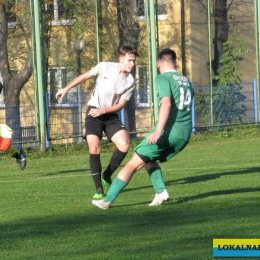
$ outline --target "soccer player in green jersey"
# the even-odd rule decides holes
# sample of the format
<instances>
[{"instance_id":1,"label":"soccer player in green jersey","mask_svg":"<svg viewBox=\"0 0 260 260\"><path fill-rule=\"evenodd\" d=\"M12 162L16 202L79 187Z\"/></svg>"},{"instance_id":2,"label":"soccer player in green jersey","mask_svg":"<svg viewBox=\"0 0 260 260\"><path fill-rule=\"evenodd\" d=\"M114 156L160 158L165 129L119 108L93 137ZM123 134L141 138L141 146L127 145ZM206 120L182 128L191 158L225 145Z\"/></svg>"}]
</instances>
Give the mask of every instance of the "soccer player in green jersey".
<instances>
[{"instance_id":1,"label":"soccer player in green jersey","mask_svg":"<svg viewBox=\"0 0 260 260\"><path fill-rule=\"evenodd\" d=\"M155 126L135 149L135 153L127 164L121 170L113 181L108 193L104 199L100 200L93 200L92 204L102 209L107 209L116 198L121 191L126 187L134 173L144 167L145 167L149 175L156 194L149 206L157 206L162 204L169 199L170 195L166 189L160 166L156 161L163 162L167 161L181 151L188 143L190 139L192 127L192 123L191 108L194 92L191 82L187 78L176 71L176 52L170 49L162 49L158 55L157 66L161 74L156 77L155 82L160 107L158 121Z\"/></svg>"}]
</instances>

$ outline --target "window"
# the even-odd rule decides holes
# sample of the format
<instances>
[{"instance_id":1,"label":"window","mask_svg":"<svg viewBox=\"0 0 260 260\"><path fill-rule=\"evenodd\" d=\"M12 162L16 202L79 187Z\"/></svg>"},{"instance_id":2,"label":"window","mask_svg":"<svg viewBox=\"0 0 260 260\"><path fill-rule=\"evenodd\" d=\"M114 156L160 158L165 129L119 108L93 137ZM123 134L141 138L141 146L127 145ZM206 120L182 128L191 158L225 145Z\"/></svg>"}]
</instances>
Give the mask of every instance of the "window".
<instances>
[{"instance_id":1,"label":"window","mask_svg":"<svg viewBox=\"0 0 260 260\"><path fill-rule=\"evenodd\" d=\"M145 20L146 18L146 12L145 14L146 6L146 1L148 0L135 0L135 10L137 18L137 20ZM167 18L167 0L155 0L155 4L157 2L157 15L158 20L166 20Z\"/></svg>"},{"instance_id":2,"label":"window","mask_svg":"<svg viewBox=\"0 0 260 260\"><path fill-rule=\"evenodd\" d=\"M50 106L59 107L77 107L78 105L78 91L77 87L70 89L68 93L61 99L57 100L55 96L58 90L64 87L70 82L74 79L75 76L73 72L67 72L67 69L64 67L53 67L49 70L48 75L48 84L49 100L49 104Z\"/></svg>"},{"instance_id":3,"label":"window","mask_svg":"<svg viewBox=\"0 0 260 260\"><path fill-rule=\"evenodd\" d=\"M52 20L51 24L55 26L64 25L73 25L73 18L74 16L73 11L75 7L73 6L75 5L73 0L69 1L59 0L54 0L52 1L47 1L49 2L45 4L45 10L47 14L51 16Z\"/></svg>"},{"instance_id":4,"label":"window","mask_svg":"<svg viewBox=\"0 0 260 260\"><path fill-rule=\"evenodd\" d=\"M150 107L150 89L149 80L148 65L137 65L136 68L136 106L139 108L146 107Z\"/></svg>"},{"instance_id":5,"label":"window","mask_svg":"<svg viewBox=\"0 0 260 260\"><path fill-rule=\"evenodd\" d=\"M6 17L8 24L8 28L14 28L16 25L16 17L13 11L12 12L12 8L13 8L15 4L15 0L9 0L9 1L5 3L6 9Z\"/></svg>"}]
</instances>

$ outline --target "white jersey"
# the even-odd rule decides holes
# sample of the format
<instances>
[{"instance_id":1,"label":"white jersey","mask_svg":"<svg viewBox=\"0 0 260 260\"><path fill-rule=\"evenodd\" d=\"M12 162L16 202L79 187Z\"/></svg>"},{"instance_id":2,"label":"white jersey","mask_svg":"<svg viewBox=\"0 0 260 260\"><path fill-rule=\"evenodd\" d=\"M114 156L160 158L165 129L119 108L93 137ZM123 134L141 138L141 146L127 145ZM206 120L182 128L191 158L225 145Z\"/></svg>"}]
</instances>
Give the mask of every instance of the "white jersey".
<instances>
[{"instance_id":1,"label":"white jersey","mask_svg":"<svg viewBox=\"0 0 260 260\"><path fill-rule=\"evenodd\" d=\"M89 106L93 106L99 108L104 108L112 106L118 103L121 97L126 100L129 100L133 92L135 85L135 81L131 73L124 75L119 74L118 69L118 63L110 62L102 62L92 68L90 72L91 76L98 76L96 80L95 88L91 97L88 103Z\"/></svg>"}]
</instances>

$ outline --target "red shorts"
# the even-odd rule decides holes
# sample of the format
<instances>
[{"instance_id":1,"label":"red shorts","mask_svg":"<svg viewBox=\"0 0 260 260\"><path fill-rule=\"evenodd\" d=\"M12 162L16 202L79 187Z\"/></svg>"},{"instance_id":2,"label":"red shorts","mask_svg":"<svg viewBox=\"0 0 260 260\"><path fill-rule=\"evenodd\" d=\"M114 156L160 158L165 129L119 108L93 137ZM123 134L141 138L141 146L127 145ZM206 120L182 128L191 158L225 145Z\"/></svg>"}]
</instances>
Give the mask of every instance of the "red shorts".
<instances>
[{"instance_id":1,"label":"red shorts","mask_svg":"<svg viewBox=\"0 0 260 260\"><path fill-rule=\"evenodd\" d=\"M4 124L0 124L0 150L6 152L9 148L11 144L12 140L12 129L8 127L8 126Z\"/></svg>"}]
</instances>

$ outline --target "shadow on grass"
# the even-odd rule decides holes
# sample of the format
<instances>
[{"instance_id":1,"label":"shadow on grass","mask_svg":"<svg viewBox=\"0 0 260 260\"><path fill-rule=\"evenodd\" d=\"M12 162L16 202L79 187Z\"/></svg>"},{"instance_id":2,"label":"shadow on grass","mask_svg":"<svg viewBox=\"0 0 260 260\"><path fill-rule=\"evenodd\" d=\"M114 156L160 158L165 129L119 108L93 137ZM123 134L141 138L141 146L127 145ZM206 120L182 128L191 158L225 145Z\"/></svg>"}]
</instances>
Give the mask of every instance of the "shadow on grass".
<instances>
[{"instance_id":1,"label":"shadow on grass","mask_svg":"<svg viewBox=\"0 0 260 260\"><path fill-rule=\"evenodd\" d=\"M73 173L84 172L88 172L91 170L86 168L85 168L83 169L79 169L75 170L77 169L70 170L66 170L51 172L44 174L41 175L47 176L60 174Z\"/></svg>"},{"instance_id":2,"label":"shadow on grass","mask_svg":"<svg viewBox=\"0 0 260 260\"><path fill-rule=\"evenodd\" d=\"M179 203L188 202L188 201L201 199L213 196L217 196L233 194L244 193L254 192L258 192L260 191L260 187L255 187L257 188L243 188L237 189L223 190L213 191L196 195L194 196L190 196L178 198L175 199L178 201L174 203ZM173 202L172 204L174 204Z\"/></svg>"},{"instance_id":3,"label":"shadow on grass","mask_svg":"<svg viewBox=\"0 0 260 260\"><path fill-rule=\"evenodd\" d=\"M49 175L53 175L66 173L70 173L83 172L88 172L90 171L91 173L91 169L89 168L83 168L85 169L66 170L58 171L50 173L45 174L43 174L47 176ZM121 165L117 168L119 169L124 167L124 165Z\"/></svg>"},{"instance_id":4,"label":"shadow on grass","mask_svg":"<svg viewBox=\"0 0 260 260\"><path fill-rule=\"evenodd\" d=\"M70 174L83 173L90 174L90 169L73 169L75 170L70 170L52 171L53 172L49 171L47 173L41 172L34 172L30 174L33 176L46 176L47 178L52 176L53 178L54 176L61 177L58 175L66 174ZM10 175L6 174L8 175L2 175L1 174L0 179L4 179L4 180L8 177L10 177ZM20 169L18 170L20 171L16 173L18 174L12 174L12 177L17 176L21 176ZM26 172L25 170L24 172Z\"/></svg>"},{"instance_id":5,"label":"shadow on grass","mask_svg":"<svg viewBox=\"0 0 260 260\"><path fill-rule=\"evenodd\" d=\"M168 202L165 203L168 204L178 204L201 199L207 198L213 196L218 196L234 194L243 193L258 192L260 191L260 187L256 187L258 188L243 188L237 189L223 190L213 191L196 195L192 196L183 197L175 198L174 197L170 198ZM151 198L151 201L142 202L133 204L121 205L116 206L118 207L126 207L130 206L147 205L153 200ZM135 189L136 190L150 187L151 186L148 186L144 187L140 187ZM125 191L130 191L134 189L129 189Z\"/></svg>"},{"instance_id":6,"label":"shadow on grass","mask_svg":"<svg viewBox=\"0 0 260 260\"><path fill-rule=\"evenodd\" d=\"M46 176L51 175L61 174L66 173L64 174L69 173L84 172L91 172L91 169L89 168L83 168L85 169L81 169L65 170L52 172L44 174L42 175ZM125 165L121 165L117 168L121 168Z\"/></svg>"},{"instance_id":7,"label":"shadow on grass","mask_svg":"<svg viewBox=\"0 0 260 260\"><path fill-rule=\"evenodd\" d=\"M222 177L225 176L240 174L247 174L256 173L260 173L260 167L255 167L253 168L236 171L225 172L213 174L209 174L203 175L197 176L199 175L173 180L169 180L165 182L166 186L178 185L185 184L189 184L193 183L204 182L217 179ZM151 185L133 188L128 188L124 189L125 192L142 189L150 188L152 187L152 183Z\"/></svg>"},{"instance_id":8,"label":"shadow on grass","mask_svg":"<svg viewBox=\"0 0 260 260\"><path fill-rule=\"evenodd\" d=\"M227 237L234 236L241 237L245 231L250 232L254 229L251 224L244 221L248 218L258 219L259 211L255 202L250 201L246 204L248 211L239 208L234 209L231 202L227 200L225 205L219 203L218 207L211 207L210 202L198 204L199 207L180 207L167 204L160 207L128 207L115 205L110 209L105 211L92 207L87 208L85 212L66 212L54 215L44 214L40 217L22 218L15 221L6 222L1 224L0 242L0 256L7 256L11 259L132 259L145 259L144 256L149 256L148 259L161 259L162 255L167 259L173 259L172 255L177 253L174 259L208 259L212 251L212 238L219 236ZM187 241L190 250L193 256L187 257ZM217 229L218 225L225 225L225 229ZM232 218L234 225L229 225ZM21 257L18 252L23 252ZM240 221L243 225L239 225Z\"/></svg>"},{"instance_id":9,"label":"shadow on grass","mask_svg":"<svg viewBox=\"0 0 260 260\"><path fill-rule=\"evenodd\" d=\"M199 175L183 178L174 180L166 182L166 185L179 184L188 184L192 183L203 182L220 178L220 177L225 176L239 174L247 174L256 173L260 173L260 167L255 167L251 168L237 171L233 171L225 172L214 174L209 174L203 175L197 176Z\"/></svg>"}]
</instances>

